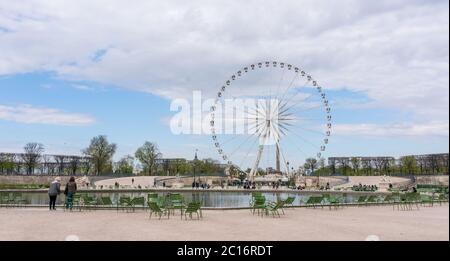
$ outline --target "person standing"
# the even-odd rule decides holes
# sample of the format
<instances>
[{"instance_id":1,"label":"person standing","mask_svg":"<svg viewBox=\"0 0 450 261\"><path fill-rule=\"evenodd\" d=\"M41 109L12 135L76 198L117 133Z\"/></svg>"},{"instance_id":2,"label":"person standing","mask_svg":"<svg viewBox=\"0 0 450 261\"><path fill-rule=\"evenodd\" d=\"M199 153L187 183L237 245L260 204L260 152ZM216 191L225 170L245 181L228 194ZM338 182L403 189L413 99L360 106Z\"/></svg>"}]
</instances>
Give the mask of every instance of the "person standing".
<instances>
[{"instance_id":1,"label":"person standing","mask_svg":"<svg viewBox=\"0 0 450 261\"><path fill-rule=\"evenodd\" d=\"M69 181L66 185L64 193L66 196L66 209L68 209L72 210L73 206L73 197L77 190L77 185L75 181L75 178L72 176L69 180Z\"/></svg>"},{"instance_id":2,"label":"person standing","mask_svg":"<svg viewBox=\"0 0 450 261\"><path fill-rule=\"evenodd\" d=\"M58 177L56 177L52 183L50 185L48 192L50 201L49 202L49 210L56 210L55 206L57 197L60 193L60 183L61 179Z\"/></svg>"}]
</instances>

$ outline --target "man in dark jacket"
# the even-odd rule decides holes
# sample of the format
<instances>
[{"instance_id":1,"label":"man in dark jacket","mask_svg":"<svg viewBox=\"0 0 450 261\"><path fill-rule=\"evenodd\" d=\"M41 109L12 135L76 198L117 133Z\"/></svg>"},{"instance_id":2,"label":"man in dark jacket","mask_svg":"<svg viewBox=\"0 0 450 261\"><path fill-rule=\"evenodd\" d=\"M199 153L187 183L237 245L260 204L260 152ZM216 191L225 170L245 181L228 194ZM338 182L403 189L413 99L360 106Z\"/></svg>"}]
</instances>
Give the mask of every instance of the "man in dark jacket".
<instances>
[{"instance_id":1,"label":"man in dark jacket","mask_svg":"<svg viewBox=\"0 0 450 261\"><path fill-rule=\"evenodd\" d=\"M52 183L50 185L48 192L50 201L49 202L49 209L52 210L56 210L55 206L57 197L60 193L60 178L58 177L56 177Z\"/></svg>"}]
</instances>

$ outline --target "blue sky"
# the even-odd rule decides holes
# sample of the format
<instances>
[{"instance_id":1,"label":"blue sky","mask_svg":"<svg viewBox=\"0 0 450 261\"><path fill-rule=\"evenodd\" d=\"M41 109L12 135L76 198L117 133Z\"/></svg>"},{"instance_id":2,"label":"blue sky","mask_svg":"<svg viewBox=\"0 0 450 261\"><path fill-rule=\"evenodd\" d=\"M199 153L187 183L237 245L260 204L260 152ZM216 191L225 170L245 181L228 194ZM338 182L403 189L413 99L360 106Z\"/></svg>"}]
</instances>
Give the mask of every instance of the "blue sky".
<instances>
[{"instance_id":1,"label":"blue sky","mask_svg":"<svg viewBox=\"0 0 450 261\"><path fill-rule=\"evenodd\" d=\"M334 12L334 2L287 1L282 5L270 1L255 11L250 3L222 1L197 3L189 5L176 1L164 3L144 1L134 7L118 2L86 1L57 3L23 1L19 3L0 2L0 151L20 151L26 142L42 142L48 153L79 154L93 136L104 134L119 146L115 158L132 153L146 140L157 142L165 157L191 157L197 147L201 156L218 158L208 135L171 135L168 119L175 114L169 110L171 101L176 98L190 99L193 90L201 90L206 97L211 97L228 77L243 66L262 60L280 60L299 65L316 77L325 89L333 110L333 133L324 156L393 155L448 152L449 132L448 118L449 46L448 1L378 1L372 4L365 1L344 1L339 5L341 12ZM262 19L270 9L271 19Z\"/></svg>"}]
</instances>

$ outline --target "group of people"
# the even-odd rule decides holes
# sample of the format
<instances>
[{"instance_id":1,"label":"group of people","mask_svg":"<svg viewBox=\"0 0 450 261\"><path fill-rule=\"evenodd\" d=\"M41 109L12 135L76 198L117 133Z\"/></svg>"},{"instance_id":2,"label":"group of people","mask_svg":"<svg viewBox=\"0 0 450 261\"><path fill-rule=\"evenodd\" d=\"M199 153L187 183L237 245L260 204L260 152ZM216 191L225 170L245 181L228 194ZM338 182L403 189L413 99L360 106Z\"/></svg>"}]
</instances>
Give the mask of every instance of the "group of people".
<instances>
[{"instance_id":1,"label":"group of people","mask_svg":"<svg viewBox=\"0 0 450 261\"><path fill-rule=\"evenodd\" d=\"M194 181L192 184L192 188L199 188L206 189L210 189L210 185L206 183L198 182Z\"/></svg>"},{"instance_id":2,"label":"group of people","mask_svg":"<svg viewBox=\"0 0 450 261\"><path fill-rule=\"evenodd\" d=\"M274 189L278 189L280 186L281 185L279 181L277 182L273 182L272 185L273 190Z\"/></svg>"},{"instance_id":3,"label":"group of people","mask_svg":"<svg viewBox=\"0 0 450 261\"><path fill-rule=\"evenodd\" d=\"M256 189L256 183L254 182L249 181L245 181L243 185L243 188L246 189ZM238 187L239 189L239 186Z\"/></svg>"},{"instance_id":4,"label":"group of people","mask_svg":"<svg viewBox=\"0 0 450 261\"><path fill-rule=\"evenodd\" d=\"M61 192L61 179L60 177L56 177L52 183L50 184L48 192L49 198L49 210L56 210L56 201ZM66 196L66 203L65 205L66 209L72 209L73 205L73 197L77 190L77 185L75 181L75 178L72 176L66 184L63 194Z\"/></svg>"},{"instance_id":5,"label":"group of people","mask_svg":"<svg viewBox=\"0 0 450 261\"><path fill-rule=\"evenodd\" d=\"M360 182L359 185L354 185L352 188L352 190L357 191L377 191L378 189L379 188L375 185L362 185Z\"/></svg>"}]
</instances>

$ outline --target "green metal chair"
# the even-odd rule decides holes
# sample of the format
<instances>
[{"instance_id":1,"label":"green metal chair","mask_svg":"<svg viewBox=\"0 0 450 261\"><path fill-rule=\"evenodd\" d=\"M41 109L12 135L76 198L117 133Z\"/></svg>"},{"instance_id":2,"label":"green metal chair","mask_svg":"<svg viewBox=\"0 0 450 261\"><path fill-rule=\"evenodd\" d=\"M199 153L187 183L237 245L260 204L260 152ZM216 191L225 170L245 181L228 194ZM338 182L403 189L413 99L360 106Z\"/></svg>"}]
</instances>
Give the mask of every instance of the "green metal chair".
<instances>
[{"instance_id":1,"label":"green metal chair","mask_svg":"<svg viewBox=\"0 0 450 261\"><path fill-rule=\"evenodd\" d=\"M193 202L196 203L198 206L199 212L201 219L203 217L202 212L203 201L196 201L198 202Z\"/></svg>"},{"instance_id":2,"label":"green metal chair","mask_svg":"<svg viewBox=\"0 0 450 261\"><path fill-rule=\"evenodd\" d=\"M417 209L418 210L419 210L420 200L421 202L420 197L420 193L409 193L408 196L408 200L410 203L412 208L412 205L415 205Z\"/></svg>"},{"instance_id":3,"label":"green metal chair","mask_svg":"<svg viewBox=\"0 0 450 261\"><path fill-rule=\"evenodd\" d=\"M306 202L306 206L308 207L312 207L315 208L317 206L321 206L323 207L322 203L324 198L321 196L311 196L311 198L310 196Z\"/></svg>"},{"instance_id":4,"label":"green metal chair","mask_svg":"<svg viewBox=\"0 0 450 261\"><path fill-rule=\"evenodd\" d=\"M422 195L421 193L420 198L420 204L421 202L422 206L426 206L428 203L428 206L432 207L434 202L433 197L429 195Z\"/></svg>"},{"instance_id":5,"label":"green metal chair","mask_svg":"<svg viewBox=\"0 0 450 261\"><path fill-rule=\"evenodd\" d=\"M284 201L284 206L288 206L292 207L295 200L295 197L289 197L285 200Z\"/></svg>"},{"instance_id":6,"label":"green metal chair","mask_svg":"<svg viewBox=\"0 0 450 261\"><path fill-rule=\"evenodd\" d=\"M3 193L1 196L2 204L6 204L8 208L11 204L14 204L14 199L12 195L10 194L12 193Z\"/></svg>"},{"instance_id":7,"label":"green metal chair","mask_svg":"<svg viewBox=\"0 0 450 261\"><path fill-rule=\"evenodd\" d=\"M127 196L124 196L120 197L117 203L117 211L121 208L128 211L132 206L131 203L131 198Z\"/></svg>"},{"instance_id":8,"label":"green metal chair","mask_svg":"<svg viewBox=\"0 0 450 261\"><path fill-rule=\"evenodd\" d=\"M341 206L343 206L342 201L344 200L340 197L336 196L330 196L328 199L329 207L330 211L334 206L334 209L338 209Z\"/></svg>"},{"instance_id":9,"label":"green metal chair","mask_svg":"<svg viewBox=\"0 0 450 261\"><path fill-rule=\"evenodd\" d=\"M158 206L159 205L155 202L148 202L149 210L150 210L149 219L151 219L153 213L156 213L154 214L159 215L159 218L160 220L163 215L167 215L168 219L170 218L170 214L168 210L165 208Z\"/></svg>"},{"instance_id":10,"label":"green metal chair","mask_svg":"<svg viewBox=\"0 0 450 261\"><path fill-rule=\"evenodd\" d=\"M359 206L363 205L365 204L368 197L366 196L359 196L356 202L358 205Z\"/></svg>"},{"instance_id":11,"label":"green metal chair","mask_svg":"<svg viewBox=\"0 0 450 261\"><path fill-rule=\"evenodd\" d=\"M27 204L27 200L23 197L22 193L14 193L13 196L14 205L19 206Z\"/></svg>"},{"instance_id":12,"label":"green metal chair","mask_svg":"<svg viewBox=\"0 0 450 261\"><path fill-rule=\"evenodd\" d=\"M371 204L369 205L377 204L378 202L378 196L372 195L368 197L365 203L367 204L365 205L367 205Z\"/></svg>"},{"instance_id":13,"label":"green metal chair","mask_svg":"<svg viewBox=\"0 0 450 261\"><path fill-rule=\"evenodd\" d=\"M259 192L255 191L251 193L252 197L254 198L255 197L259 197L263 196L262 193L263 192Z\"/></svg>"},{"instance_id":14,"label":"green metal chair","mask_svg":"<svg viewBox=\"0 0 450 261\"><path fill-rule=\"evenodd\" d=\"M189 202L187 206L185 211L184 212L185 219L187 219L187 217L188 213L191 219L192 219L192 215L194 212L197 216L198 220L200 220L200 204L197 203L199 202Z\"/></svg>"},{"instance_id":15,"label":"green metal chair","mask_svg":"<svg viewBox=\"0 0 450 261\"><path fill-rule=\"evenodd\" d=\"M280 201L276 202L272 202L268 203L265 207L265 211L266 215L270 215L271 212L272 214L272 215L274 218L276 213L279 218L280 216L279 209L283 210L283 205L284 205L283 201ZM284 210L283 213L284 215Z\"/></svg>"},{"instance_id":16,"label":"green metal chair","mask_svg":"<svg viewBox=\"0 0 450 261\"><path fill-rule=\"evenodd\" d=\"M158 194L156 193L148 193L147 196L147 201L152 201L150 200L156 199L158 198Z\"/></svg>"},{"instance_id":17,"label":"green metal chair","mask_svg":"<svg viewBox=\"0 0 450 261\"><path fill-rule=\"evenodd\" d=\"M78 208L80 212L82 210L83 204L82 200L83 194L79 193L77 193L72 196L72 203L71 201L72 207Z\"/></svg>"},{"instance_id":18,"label":"green metal chair","mask_svg":"<svg viewBox=\"0 0 450 261\"><path fill-rule=\"evenodd\" d=\"M394 200L392 195L390 194L388 195L387 195L379 201L384 204L388 204L393 203Z\"/></svg>"},{"instance_id":19,"label":"green metal chair","mask_svg":"<svg viewBox=\"0 0 450 261\"><path fill-rule=\"evenodd\" d=\"M83 206L88 210L90 210L95 209L95 208L98 204L97 198L84 194L82 197Z\"/></svg>"},{"instance_id":20,"label":"green metal chair","mask_svg":"<svg viewBox=\"0 0 450 261\"><path fill-rule=\"evenodd\" d=\"M266 206L266 204L265 206L266 200L264 196L260 196L262 197L255 197L252 203L251 208L252 214L254 214L257 210L259 216L260 210L264 210Z\"/></svg>"},{"instance_id":21,"label":"green metal chair","mask_svg":"<svg viewBox=\"0 0 450 261\"><path fill-rule=\"evenodd\" d=\"M5 194L5 193L0 192L0 204L5 204L4 201L4 196L6 199Z\"/></svg>"},{"instance_id":22,"label":"green metal chair","mask_svg":"<svg viewBox=\"0 0 450 261\"><path fill-rule=\"evenodd\" d=\"M106 206L110 207L113 206L113 203L110 197L108 196L104 196L106 197L102 197L100 198L101 204L102 206Z\"/></svg>"},{"instance_id":23,"label":"green metal chair","mask_svg":"<svg viewBox=\"0 0 450 261\"><path fill-rule=\"evenodd\" d=\"M433 201L438 202L441 206L443 202L448 202L448 194L444 193L435 193L433 196Z\"/></svg>"},{"instance_id":24,"label":"green metal chair","mask_svg":"<svg viewBox=\"0 0 450 261\"><path fill-rule=\"evenodd\" d=\"M133 210L133 212L136 206L140 206L145 207L145 198L143 197L136 197L131 200L131 206Z\"/></svg>"},{"instance_id":25,"label":"green metal chair","mask_svg":"<svg viewBox=\"0 0 450 261\"><path fill-rule=\"evenodd\" d=\"M418 193L406 193L400 195L401 203L399 204L399 208L401 208L403 210L412 210L412 206L415 205L416 205L417 210L419 210L419 206L420 198L419 200L420 194Z\"/></svg>"}]
</instances>

